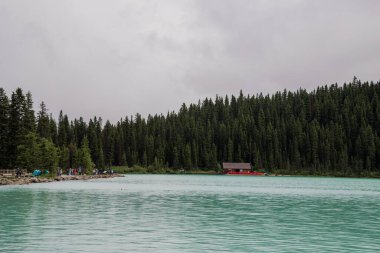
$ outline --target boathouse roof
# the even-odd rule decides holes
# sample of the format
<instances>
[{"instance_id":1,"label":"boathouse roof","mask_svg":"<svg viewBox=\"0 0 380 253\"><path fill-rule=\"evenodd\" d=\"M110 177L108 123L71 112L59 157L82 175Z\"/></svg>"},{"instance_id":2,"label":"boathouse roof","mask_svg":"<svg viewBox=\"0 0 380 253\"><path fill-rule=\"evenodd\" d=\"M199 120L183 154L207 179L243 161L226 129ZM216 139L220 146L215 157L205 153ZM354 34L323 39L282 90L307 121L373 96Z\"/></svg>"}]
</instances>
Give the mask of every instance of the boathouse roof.
<instances>
[{"instance_id":1,"label":"boathouse roof","mask_svg":"<svg viewBox=\"0 0 380 253\"><path fill-rule=\"evenodd\" d=\"M223 169L251 169L251 167L250 163L223 163L222 166L223 164Z\"/></svg>"}]
</instances>

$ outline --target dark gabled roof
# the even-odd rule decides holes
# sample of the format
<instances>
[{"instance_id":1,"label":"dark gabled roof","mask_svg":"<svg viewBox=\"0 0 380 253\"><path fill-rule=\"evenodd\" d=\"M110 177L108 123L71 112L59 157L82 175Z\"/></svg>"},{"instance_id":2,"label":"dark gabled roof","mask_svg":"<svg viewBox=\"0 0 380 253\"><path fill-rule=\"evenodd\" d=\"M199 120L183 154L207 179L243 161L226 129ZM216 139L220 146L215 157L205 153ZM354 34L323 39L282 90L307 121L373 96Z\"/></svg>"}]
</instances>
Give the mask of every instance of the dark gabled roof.
<instances>
[{"instance_id":1,"label":"dark gabled roof","mask_svg":"<svg viewBox=\"0 0 380 253\"><path fill-rule=\"evenodd\" d=\"M223 163L223 169L251 169L251 167L250 163Z\"/></svg>"}]
</instances>

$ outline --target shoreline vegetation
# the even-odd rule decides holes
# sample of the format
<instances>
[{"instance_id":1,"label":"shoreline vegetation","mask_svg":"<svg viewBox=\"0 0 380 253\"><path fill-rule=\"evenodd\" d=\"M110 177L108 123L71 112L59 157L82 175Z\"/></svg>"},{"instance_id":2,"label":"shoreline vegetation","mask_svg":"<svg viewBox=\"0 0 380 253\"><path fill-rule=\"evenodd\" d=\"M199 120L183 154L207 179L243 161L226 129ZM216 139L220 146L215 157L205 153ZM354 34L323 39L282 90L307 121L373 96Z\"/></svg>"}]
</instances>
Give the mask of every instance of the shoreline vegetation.
<instances>
[{"instance_id":1,"label":"shoreline vegetation","mask_svg":"<svg viewBox=\"0 0 380 253\"><path fill-rule=\"evenodd\" d=\"M49 111L43 101L40 105L40 110L35 114L31 93L18 88L8 97L4 89L0 87L0 169L18 169L39 168L54 172L58 167L64 171L70 168L82 168L85 174L91 174L94 168L101 170L112 167L127 167L123 173L149 173L153 174L174 173L206 173L221 172L221 163L226 162L251 163L253 170L270 174L354 177L380 177L380 82L362 82L355 77L351 82L340 86L336 84L320 86L311 92L301 88L296 91L281 91L271 94L243 95L242 90L238 96L207 98L197 103L184 104L176 111L143 117L139 114L132 116L126 116L115 123L94 117L86 121L82 118L70 120L62 111L56 119Z\"/></svg>"},{"instance_id":2,"label":"shoreline vegetation","mask_svg":"<svg viewBox=\"0 0 380 253\"><path fill-rule=\"evenodd\" d=\"M116 173L121 174L154 174L167 175L171 174L176 175L224 175L221 170L197 169L189 169L191 170L179 169L165 168L157 169L149 168L138 166L131 167L123 166L111 166L112 170ZM358 178L380 178L380 175L376 174L368 175L364 175L364 174L360 176L354 175L330 174L323 174L303 173L301 169L300 171L295 173L291 174L285 171L274 171L266 175L271 177L280 176L303 176L326 177L337 177Z\"/></svg>"},{"instance_id":3,"label":"shoreline vegetation","mask_svg":"<svg viewBox=\"0 0 380 253\"><path fill-rule=\"evenodd\" d=\"M11 185L23 185L37 183L44 183L75 180L84 180L108 178L121 177L128 174L143 174L150 175L154 174L159 175L224 175L219 167L216 169L177 169L160 167L162 168L148 167L144 167L137 165L132 167L124 166L111 166L108 170L112 170L112 174L107 173L97 174L88 174L81 175L77 174L71 175L65 174L58 176L53 170L53 174L38 176L33 176L31 172L19 177L12 175L4 176L0 176L0 186ZM319 177L333 177L366 178L380 178L377 174L369 176L362 175L361 177L353 175L325 174L300 173L302 170L300 172L293 174L286 173L279 171L274 171L265 175L271 177L288 177L292 176L294 177L298 176ZM246 175L238 175L241 176L248 176Z\"/></svg>"},{"instance_id":4,"label":"shoreline vegetation","mask_svg":"<svg viewBox=\"0 0 380 253\"><path fill-rule=\"evenodd\" d=\"M13 176L0 176L0 186L11 185L23 185L37 183L44 183L65 181L76 180L81 180L102 179L109 178L122 177L129 174L143 174L150 175L154 174L159 175L225 175L219 171L215 170L205 170L199 169L185 170L181 169L177 170L174 170L170 168L162 168L158 170L152 170L151 168L147 168L139 166L130 167L124 166L113 166L112 169L115 173L111 174L82 175L67 175L55 176L57 175L39 176L38 177L30 176L15 177ZM300 173L294 174L290 174L278 172L275 172L267 175L266 176L272 177L295 177L299 176L308 177L327 177L362 178L380 178L380 175L364 176L358 177L354 175L349 176L345 175L329 174L320 175L312 174L304 174ZM247 175L240 175L243 177L247 177Z\"/></svg>"},{"instance_id":5,"label":"shoreline vegetation","mask_svg":"<svg viewBox=\"0 0 380 253\"><path fill-rule=\"evenodd\" d=\"M110 174L88 175L75 175L49 176L33 177L27 176L19 177L0 177L0 186L5 185L23 185L35 183L40 183L57 182L61 181L82 180L98 179L111 178L120 177L124 176L117 173L113 173L115 174Z\"/></svg>"}]
</instances>

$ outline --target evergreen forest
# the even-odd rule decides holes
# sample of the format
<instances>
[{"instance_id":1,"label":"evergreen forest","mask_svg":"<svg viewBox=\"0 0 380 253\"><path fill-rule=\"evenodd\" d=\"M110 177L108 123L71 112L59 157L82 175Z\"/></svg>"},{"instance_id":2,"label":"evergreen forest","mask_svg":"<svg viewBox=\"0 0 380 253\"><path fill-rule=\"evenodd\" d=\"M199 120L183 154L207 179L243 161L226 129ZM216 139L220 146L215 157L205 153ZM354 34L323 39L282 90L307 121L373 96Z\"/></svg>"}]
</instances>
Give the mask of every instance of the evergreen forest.
<instances>
[{"instance_id":1,"label":"evergreen forest","mask_svg":"<svg viewBox=\"0 0 380 253\"><path fill-rule=\"evenodd\" d=\"M188 105L184 104L177 111L145 118L139 114L124 117L114 124L95 116L87 122L82 118L71 120L61 111L58 117L49 114L45 104L41 102L38 113L33 110L32 92L25 92L19 87L8 96L3 88L0 88L0 169L21 167L31 171L37 168L55 170L58 166L65 169L83 166L89 173L94 168L107 168L111 166L124 166L145 168L148 173L185 172L200 170L221 172L221 162L250 162L255 170L281 174L304 175L356 176L380 177L380 82L362 82L355 77L351 83L340 85L321 86L310 92L302 89L293 92L285 90L274 94L244 95L241 91L238 96L207 98L197 103Z\"/></svg>"}]
</instances>

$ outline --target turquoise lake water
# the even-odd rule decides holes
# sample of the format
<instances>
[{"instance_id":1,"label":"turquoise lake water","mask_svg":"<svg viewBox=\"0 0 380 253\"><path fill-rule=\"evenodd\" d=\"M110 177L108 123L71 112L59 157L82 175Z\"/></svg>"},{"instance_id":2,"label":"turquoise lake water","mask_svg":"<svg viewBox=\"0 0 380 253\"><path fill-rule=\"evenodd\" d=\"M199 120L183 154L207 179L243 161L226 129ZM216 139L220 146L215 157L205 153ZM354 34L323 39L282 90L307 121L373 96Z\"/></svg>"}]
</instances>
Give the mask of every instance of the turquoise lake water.
<instances>
[{"instance_id":1,"label":"turquoise lake water","mask_svg":"<svg viewBox=\"0 0 380 253\"><path fill-rule=\"evenodd\" d=\"M260 177L173 175L127 175L122 178L86 181L74 181L18 186L0 186L0 252L259 252L380 252L380 180L372 179L325 178L309 177Z\"/></svg>"}]
</instances>

